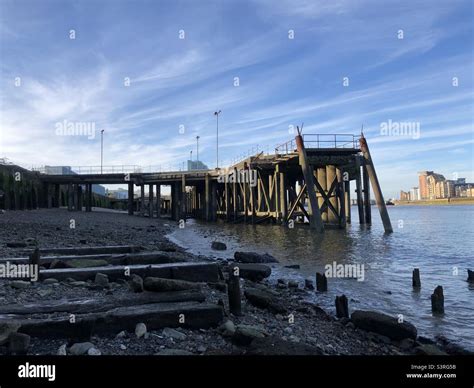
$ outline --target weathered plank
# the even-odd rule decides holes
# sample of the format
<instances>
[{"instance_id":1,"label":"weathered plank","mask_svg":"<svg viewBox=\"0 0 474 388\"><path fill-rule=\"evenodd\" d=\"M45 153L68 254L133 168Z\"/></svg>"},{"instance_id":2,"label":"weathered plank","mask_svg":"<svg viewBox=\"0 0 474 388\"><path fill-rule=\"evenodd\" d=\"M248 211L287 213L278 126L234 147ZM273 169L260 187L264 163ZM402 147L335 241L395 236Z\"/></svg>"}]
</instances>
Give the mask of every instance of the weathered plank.
<instances>
[{"instance_id":1,"label":"weathered plank","mask_svg":"<svg viewBox=\"0 0 474 388\"><path fill-rule=\"evenodd\" d=\"M207 328L216 326L223 320L223 310L219 305L191 302L183 303L159 303L116 308L110 311L85 314L76 314L74 323L70 323L70 316L50 318L26 318L18 316L13 319L0 317L0 323L5 320L21 324L18 332L27 334L33 337L50 338L86 338L96 334L113 334L123 330L133 331L137 323L146 322L148 330L154 330L166 327L174 327Z\"/></svg>"},{"instance_id":2,"label":"weathered plank","mask_svg":"<svg viewBox=\"0 0 474 388\"><path fill-rule=\"evenodd\" d=\"M23 305L13 304L0 306L0 314L30 315L35 314L45 314L57 312L80 313L88 313L106 311L119 307L135 306L156 303L188 302L192 301L199 302L205 301L205 295L198 290L186 291L164 292L157 293L153 292L145 292L127 295L107 300L103 298L90 298L86 299L82 298L53 300L42 301L35 303L21 304Z\"/></svg>"}]
</instances>

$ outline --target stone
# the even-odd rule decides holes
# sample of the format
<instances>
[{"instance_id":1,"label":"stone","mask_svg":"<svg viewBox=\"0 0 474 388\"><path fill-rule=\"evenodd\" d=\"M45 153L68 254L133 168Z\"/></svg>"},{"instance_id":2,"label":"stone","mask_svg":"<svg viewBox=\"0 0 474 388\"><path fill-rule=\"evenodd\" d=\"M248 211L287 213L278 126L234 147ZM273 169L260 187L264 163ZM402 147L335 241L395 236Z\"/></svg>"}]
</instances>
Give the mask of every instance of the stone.
<instances>
[{"instance_id":1,"label":"stone","mask_svg":"<svg viewBox=\"0 0 474 388\"><path fill-rule=\"evenodd\" d=\"M59 281L57 279L53 278L48 278L43 281L43 284L48 285L52 284L59 283Z\"/></svg>"},{"instance_id":2,"label":"stone","mask_svg":"<svg viewBox=\"0 0 474 388\"><path fill-rule=\"evenodd\" d=\"M186 339L186 334L180 332L174 329L170 328L164 328L162 332L163 336L164 336L175 339L175 340L179 340L181 341Z\"/></svg>"},{"instance_id":3,"label":"stone","mask_svg":"<svg viewBox=\"0 0 474 388\"><path fill-rule=\"evenodd\" d=\"M312 290L314 290L314 285L312 280L310 279L305 279L305 289Z\"/></svg>"},{"instance_id":4,"label":"stone","mask_svg":"<svg viewBox=\"0 0 474 388\"><path fill-rule=\"evenodd\" d=\"M406 338L404 339L398 343L398 345L401 349L405 351L409 350L413 348L415 344L415 342L413 339L409 338Z\"/></svg>"},{"instance_id":5,"label":"stone","mask_svg":"<svg viewBox=\"0 0 474 388\"><path fill-rule=\"evenodd\" d=\"M417 336L417 330L415 326L410 323L406 322L399 323L397 318L392 317L378 312L358 310L352 313L351 320L357 328L367 331L369 331L386 336L392 340L402 340L406 338L411 338L415 340Z\"/></svg>"},{"instance_id":6,"label":"stone","mask_svg":"<svg viewBox=\"0 0 474 388\"><path fill-rule=\"evenodd\" d=\"M254 339L259 338L264 338L267 334L260 328L255 326L247 325L238 325L232 339L235 344L245 346L250 345Z\"/></svg>"},{"instance_id":7,"label":"stone","mask_svg":"<svg viewBox=\"0 0 474 388\"><path fill-rule=\"evenodd\" d=\"M236 329L234 324L232 321L228 320L222 324L218 329L222 336L227 337L232 337L235 333Z\"/></svg>"},{"instance_id":8,"label":"stone","mask_svg":"<svg viewBox=\"0 0 474 388\"><path fill-rule=\"evenodd\" d=\"M57 269L72 268L72 265L69 264L64 261L58 260L59 259L54 259L51 263L50 262L49 269Z\"/></svg>"},{"instance_id":9,"label":"stone","mask_svg":"<svg viewBox=\"0 0 474 388\"><path fill-rule=\"evenodd\" d=\"M122 331L118 333L115 337L116 339L125 338L129 335L127 333L126 331Z\"/></svg>"},{"instance_id":10,"label":"stone","mask_svg":"<svg viewBox=\"0 0 474 388\"><path fill-rule=\"evenodd\" d=\"M109 280L107 275L101 273L97 273L95 277L94 283L99 286L106 288L109 287Z\"/></svg>"},{"instance_id":11,"label":"stone","mask_svg":"<svg viewBox=\"0 0 474 388\"><path fill-rule=\"evenodd\" d=\"M262 264L247 264L235 263L231 264L232 268L237 267L239 268L239 275L241 278L257 282L269 277L271 274L271 269L269 266Z\"/></svg>"},{"instance_id":12,"label":"stone","mask_svg":"<svg viewBox=\"0 0 474 388\"><path fill-rule=\"evenodd\" d=\"M66 356L67 354L67 346L68 345L64 344L62 345L58 348L57 355L60 356Z\"/></svg>"},{"instance_id":13,"label":"stone","mask_svg":"<svg viewBox=\"0 0 474 388\"><path fill-rule=\"evenodd\" d=\"M138 323L135 328L135 334L137 338L141 338L142 337L147 333L147 329L145 324L143 323Z\"/></svg>"},{"instance_id":14,"label":"stone","mask_svg":"<svg viewBox=\"0 0 474 388\"><path fill-rule=\"evenodd\" d=\"M120 349L122 350L126 350L127 348L124 344L120 344Z\"/></svg>"},{"instance_id":15,"label":"stone","mask_svg":"<svg viewBox=\"0 0 474 388\"><path fill-rule=\"evenodd\" d=\"M252 263L278 263L278 260L276 259L272 256L267 253L263 254L261 254L253 252L240 252L238 251L234 253L234 258L236 262L249 264Z\"/></svg>"},{"instance_id":16,"label":"stone","mask_svg":"<svg viewBox=\"0 0 474 388\"><path fill-rule=\"evenodd\" d=\"M288 288L298 288L299 286L299 285L298 281L292 280L291 279L288 283Z\"/></svg>"},{"instance_id":17,"label":"stone","mask_svg":"<svg viewBox=\"0 0 474 388\"><path fill-rule=\"evenodd\" d=\"M216 241L214 241L211 243L211 247L212 249L222 251L227 249L227 247L225 243L220 242Z\"/></svg>"},{"instance_id":18,"label":"stone","mask_svg":"<svg viewBox=\"0 0 474 388\"><path fill-rule=\"evenodd\" d=\"M27 281L19 280L15 280L10 283L10 285L11 287L17 289L25 289L30 287L31 285L31 283Z\"/></svg>"},{"instance_id":19,"label":"stone","mask_svg":"<svg viewBox=\"0 0 474 388\"><path fill-rule=\"evenodd\" d=\"M449 354L445 352L440 349L435 345L431 344L426 344L418 346L415 349L415 353L420 355L437 356L447 355Z\"/></svg>"},{"instance_id":20,"label":"stone","mask_svg":"<svg viewBox=\"0 0 474 388\"><path fill-rule=\"evenodd\" d=\"M8 344L9 354L14 355L26 355L30 344L30 336L23 333L18 333L16 332L9 335Z\"/></svg>"},{"instance_id":21,"label":"stone","mask_svg":"<svg viewBox=\"0 0 474 388\"><path fill-rule=\"evenodd\" d=\"M37 294L41 297L45 297L53 293L53 290L50 288L46 288L48 289L41 289L37 291Z\"/></svg>"},{"instance_id":22,"label":"stone","mask_svg":"<svg viewBox=\"0 0 474 388\"><path fill-rule=\"evenodd\" d=\"M83 287L88 286L88 283L84 281L72 281L74 282L70 282L69 285L73 287Z\"/></svg>"},{"instance_id":23,"label":"stone","mask_svg":"<svg viewBox=\"0 0 474 388\"><path fill-rule=\"evenodd\" d=\"M207 348L205 346L202 345L198 346L197 351L197 352L201 353L205 353L207 350Z\"/></svg>"},{"instance_id":24,"label":"stone","mask_svg":"<svg viewBox=\"0 0 474 388\"><path fill-rule=\"evenodd\" d=\"M139 293L144 291L143 279L138 275L134 274L132 274L129 282L128 283L131 290L136 293Z\"/></svg>"},{"instance_id":25,"label":"stone","mask_svg":"<svg viewBox=\"0 0 474 388\"><path fill-rule=\"evenodd\" d=\"M87 354L90 356L100 356L101 354L100 350L94 347L88 349Z\"/></svg>"},{"instance_id":26,"label":"stone","mask_svg":"<svg viewBox=\"0 0 474 388\"><path fill-rule=\"evenodd\" d=\"M88 353L89 349L93 348L94 346L95 345L89 342L84 342L82 343L76 343L71 346L69 350L69 354L74 355L84 355Z\"/></svg>"},{"instance_id":27,"label":"stone","mask_svg":"<svg viewBox=\"0 0 474 388\"><path fill-rule=\"evenodd\" d=\"M244 294L248 301L253 305L260 308L267 309L272 312L281 314L287 312L286 308L279 303L271 294L265 291L251 288L246 290L245 290Z\"/></svg>"}]
</instances>

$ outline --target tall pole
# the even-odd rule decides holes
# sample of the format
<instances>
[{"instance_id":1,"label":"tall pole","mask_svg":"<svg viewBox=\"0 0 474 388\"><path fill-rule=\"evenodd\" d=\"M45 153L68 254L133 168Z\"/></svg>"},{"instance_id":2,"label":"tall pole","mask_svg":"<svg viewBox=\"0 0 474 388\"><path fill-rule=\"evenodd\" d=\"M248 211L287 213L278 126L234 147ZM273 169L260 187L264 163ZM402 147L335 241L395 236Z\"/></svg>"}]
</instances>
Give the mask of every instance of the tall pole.
<instances>
[{"instance_id":1,"label":"tall pole","mask_svg":"<svg viewBox=\"0 0 474 388\"><path fill-rule=\"evenodd\" d=\"M101 132L101 175L103 172L103 137L104 129L102 129Z\"/></svg>"},{"instance_id":2,"label":"tall pole","mask_svg":"<svg viewBox=\"0 0 474 388\"><path fill-rule=\"evenodd\" d=\"M216 167L218 170L219 166L219 158L218 149L219 145L218 138L219 133L218 130L219 126L218 125L219 121L218 119L221 112L221 110L214 112L214 114L216 117Z\"/></svg>"},{"instance_id":3,"label":"tall pole","mask_svg":"<svg viewBox=\"0 0 474 388\"><path fill-rule=\"evenodd\" d=\"M197 152L196 161L199 161L199 138L201 137L197 136L196 135L197 147Z\"/></svg>"}]
</instances>

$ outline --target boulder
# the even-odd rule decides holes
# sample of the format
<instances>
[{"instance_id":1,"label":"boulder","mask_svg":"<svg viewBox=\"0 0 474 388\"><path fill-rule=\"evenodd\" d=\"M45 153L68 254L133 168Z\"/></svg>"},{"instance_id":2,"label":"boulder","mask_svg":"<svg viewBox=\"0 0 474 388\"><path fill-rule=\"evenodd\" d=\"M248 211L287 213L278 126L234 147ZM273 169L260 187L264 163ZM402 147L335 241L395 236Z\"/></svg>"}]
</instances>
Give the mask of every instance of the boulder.
<instances>
[{"instance_id":1,"label":"boulder","mask_svg":"<svg viewBox=\"0 0 474 388\"><path fill-rule=\"evenodd\" d=\"M135 334L137 338L140 338L144 336L147 332L147 328L145 324L143 323L138 323L135 328Z\"/></svg>"},{"instance_id":2,"label":"boulder","mask_svg":"<svg viewBox=\"0 0 474 388\"><path fill-rule=\"evenodd\" d=\"M238 325L232 339L235 344L240 345L246 346L251 344L254 339L259 338L263 338L267 335L264 330L256 326L244 325Z\"/></svg>"},{"instance_id":3,"label":"boulder","mask_svg":"<svg viewBox=\"0 0 474 388\"><path fill-rule=\"evenodd\" d=\"M272 256L267 253L263 254L261 254L253 252L242 252L238 251L234 253L234 258L236 262L245 263L278 263L278 260L277 260Z\"/></svg>"},{"instance_id":4,"label":"boulder","mask_svg":"<svg viewBox=\"0 0 474 388\"><path fill-rule=\"evenodd\" d=\"M271 269L269 266L262 264L246 264L236 263L230 266L233 268L238 266L239 272L240 277L252 281L257 282L269 277L271 274Z\"/></svg>"},{"instance_id":5,"label":"boulder","mask_svg":"<svg viewBox=\"0 0 474 388\"><path fill-rule=\"evenodd\" d=\"M397 318L392 317L378 312L358 310L352 313L351 320L355 326L363 330L372 332L383 335L393 340L399 341L408 338L416 339L417 335L417 330L415 326L407 322L399 323Z\"/></svg>"},{"instance_id":6,"label":"boulder","mask_svg":"<svg viewBox=\"0 0 474 388\"><path fill-rule=\"evenodd\" d=\"M84 355L88 353L89 349L93 348L94 346L95 345L89 342L84 342L82 343L76 343L71 346L69 350L69 354L74 355Z\"/></svg>"},{"instance_id":7,"label":"boulder","mask_svg":"<svg viewBox=\"0 0 474 388\"><path fill-rule=\"evenodd\" d=\"M225 337L232 337L235 333L236 329L234 324L232 321L228 320L222 324L218 329L221 334Z\"/></svg>"},{"instance_id":8,"label":"boulder","mask_svg":"<svg viewBox=\"0 0 474 388\"><path fill-rule=\"evenodd\" d=\"M227 249L227 247L225 243L220 242L216 241L214 241L211 243L211 247L212 249L222 251Z\"/></svg>"},{"instance_id":9,"label":"boulder","mask_svg":"<svg viewBox=\"0 0 474 388\"><path fill-rule=\"evenodd\" d=\"M101 354L100 350L94 347L88 349L87 354L90 356L100 356Z\"/></svg>"},{"instance_id":10,"label":"boulder","mask_svg":"<svg viewBox=\"0 0 474 388\"><path fill-rule=\"evenodd\" d=\"M95 277L94 283L99 286L102 287L106 288L109 287L109 280L107 275L101 273L97 273Z\"/></svg>"},{"instance_id":11,"label":"boulder","mask_svg":"<svg viewBox=\"0 0 474 388\"><path fill-rule=\"evenodd\" d=\"M66 356L67 354L67 346L68 345L64 344L62 345L58 348L57 355L60 356Z\"/></svg>"},{"instance_id":12,"label":"boulder","mask_svg":"<svg viewBox=\"0 0 474 388\"><path fill-rule=\"evenodd\" d=\"M244 293L245 296L250 303L256 307L267 309L272 312L281 314L287 312L286 308L279 303L271 294L265 291L256 289L247 289Z\"/></svg>"},{"instance_id":13,"label":"boulder","mask_svg":"<svg viewBox=\"0 0 474 388\"><path fill-rule=\"evenodd\" d=\"M15 332L10 335L8 339L9 345L8 350L9 348L9 354L14 355L26 355L30 344L30 336L26 334L20 333Z\"/></svg>"},{"instance_id":14,"label":"boulder","mask_svg":"<svg viewBox=\"0 0 474 388\"><path fill-rule=\"evenodd\" d=\"M17 289L25 289L29 287L30 287L31 283L28 281L19 280L15 280L10 283L10 285L11 287Z\"/></svg>"}]
</instances>

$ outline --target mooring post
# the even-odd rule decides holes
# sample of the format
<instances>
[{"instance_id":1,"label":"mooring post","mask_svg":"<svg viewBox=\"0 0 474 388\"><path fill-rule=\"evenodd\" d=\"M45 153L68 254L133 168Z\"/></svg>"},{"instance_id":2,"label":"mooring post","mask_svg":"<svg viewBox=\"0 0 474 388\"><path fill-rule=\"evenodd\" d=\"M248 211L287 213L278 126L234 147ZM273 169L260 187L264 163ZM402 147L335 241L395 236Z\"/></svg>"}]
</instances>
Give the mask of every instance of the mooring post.
<instances>
[{"instance_id":1,"label":"mooring post","mask_svg":"<svg viewBox=\"0 0 474 388\"><path fill-rule=\"evenodd\" d=\"M343 294L342 296L336 296L335 301L336 310L336 314L337 318L349 318L348 301L347 297Z\"/></svg>"},{"instance_id":2,"label":"mooring post","mask_svg":"<svg viewBox=\"0 0 474 388\"><path fill-rule=\"evenodd\" d=\"M358 155L357 154L354 158L355 167L356 193L357 205L358 209L359 223L361 225L365 224L365 219L363 201L362 190L361 167L360 159Z\"/></svg>"},{"instance_id":3,"label":"mooring post","mask_svg":"<svg viewBox=\"0 0 474 388\"><path fill-rule=\"evenodd\" d=\"M241 298L240 285L239 268L231 265L229 268L228 290L229 308L230 312L236 316L242 315L241 308Z\"/></svg>"},{"instance_id":4,"label":"mooring post","mask_svg":"<svg viewBox=\"0 0 474 388\"><path fill-rule=\"evenodd\" d=\"M370 189L369 178L368 171L364 160L363 162L362 168L363 176L363 187L364 201L365 219L365 223L371 225L371 210Z\"/></svg>"},{"instance_id":5,"label":"mooring post","mask_svg":"<svg viewBox=\"0 0 474 388\"><path fill-rule=\"evenodd\" d=\"M206 173L205 180L205 203L204 212L205 210L204 218L206 221L210 221L210 213L211 193L211 182L210 175Z\"/></svg>"},{"instance_id":6,"label":"mooring post","mask_svg":"<svg viewBox=\"0 0 474 388\"><path fill-rule=\"evenodd\" d=\"M317 291L322 292L326 292L327 290L327 278L325 274L317 273L316 274L316 287Z\"/></svg>"},{"instance_id":7,"label":"mooring post","mask_svg":"<svg viewBox=\"0 0 474 388\"><path fill-rule=\"evenodd\" d=\"M316 196L313 172L307 157L303 139L300 132L298 127L298 134L295 139L298 152L299 156L299 163L302 169L303 174L305 182L307 186L307 192L309 200L310 220L309 219L311 229L315 229L319 232L324 232L324 227L322 221L320 210L318 206L318 201Z\"/></svg>"},{"instance_id":8,"label":"mooring post","mask_svg":"<svg viewBox=\"0 0 474 388\"><path fill-rule=\"evenodd\" d=\"M376 201L384 227L386 233L392 233L393 231L388 213L382 192L370 153L365 137L364 137L362 133L360 140L360 147L363 154L365 160L365 164L371 183L374 193Z\"/></svg>"}]
</instances>

